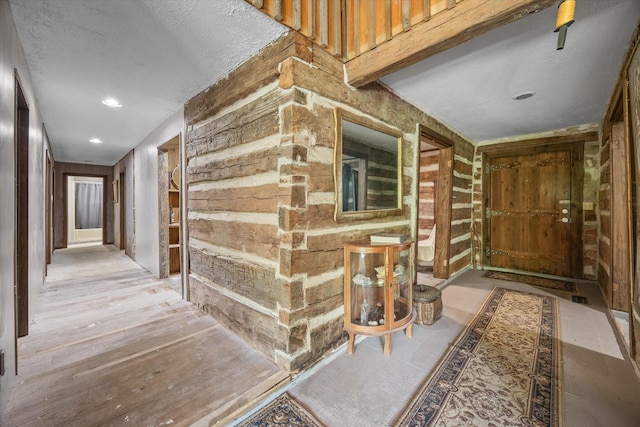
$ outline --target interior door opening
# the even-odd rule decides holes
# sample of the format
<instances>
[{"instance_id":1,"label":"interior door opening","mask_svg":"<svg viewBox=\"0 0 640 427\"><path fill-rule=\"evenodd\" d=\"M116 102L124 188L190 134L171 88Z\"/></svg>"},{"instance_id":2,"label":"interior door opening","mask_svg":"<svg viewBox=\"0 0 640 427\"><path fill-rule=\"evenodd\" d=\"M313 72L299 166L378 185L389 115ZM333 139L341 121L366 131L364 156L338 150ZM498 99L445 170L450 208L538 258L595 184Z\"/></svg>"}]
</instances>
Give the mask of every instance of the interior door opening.
<instances>
[{"instance_id":1,"label":"interior door opening","mask_svg":"<svg viewBox=\"0 0 640 427\"><path fill-rule=\"evenodd\" d=\"M67 238L68 246L83 244L103 244L104 193L104 177L82 176L69 175L66 180L67 190Z\"/></svg>"},{"instance_id":2,"label":"interior door opening","mask_svg":"<svg viewBox=\"0 0 640 427\"><path fill-rule=\"evenodd\" d=\"M444 138L421 126L420 131L419 180L418 178L417 201L418 210L416 232L416 269L419 275L419 284L436 284L449 277L449 262L451 218L451 201L453 166L453 143Z\"/></svg>"},{"instance_id":3,"label":"interior door opening","mask_svg":"<svg viewBox=\"0 0 640 427\"><path fill-rule=\"evenodd\" d=\"M16 76L15 86L16 92L15 116L16 120L15 147L16 180L15 185L16 210L15 247L15 267L14 271L16 332L16 338L28 335L29 317L29 259L29 141L29 108L19 82ZM17 368L17 339L16 341L16 372Z\"/></svg>"}]
</instances>

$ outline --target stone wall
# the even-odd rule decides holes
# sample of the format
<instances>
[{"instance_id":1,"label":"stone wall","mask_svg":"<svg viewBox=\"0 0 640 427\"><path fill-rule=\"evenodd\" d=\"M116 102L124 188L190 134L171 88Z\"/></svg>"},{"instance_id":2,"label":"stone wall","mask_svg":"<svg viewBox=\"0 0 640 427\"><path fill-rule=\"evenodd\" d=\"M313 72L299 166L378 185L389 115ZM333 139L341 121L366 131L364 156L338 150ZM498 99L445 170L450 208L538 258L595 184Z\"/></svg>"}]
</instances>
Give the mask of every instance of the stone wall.
<instances>
[{"instance_id":1,"label":"stone wall","mask_svg":"<svg viewBox=\"0 0 640 427\"><path fill-rule=\"evenodd\" d=\"M185 105L189 247L191 265L190 286L191 300L200 308L219 320L284 369L295 371L306 368L345 340L343 332L343 244L382 230L411 232L415 225L418 154L418 123L434 129L456 142L455 183L454 195L459 201L465 188L470 192L471 145L449 129L376 83L358 90L345 86L342 63L293 32L266 48L223 80L192 99ZM333 171L333 150L335 139L335 107L372 121L376 121L402 132L403 212L400 216L336 223L333 218L335 201ZM469 240L460 239L460 231L451 233L456 240L452 257L468 250ZM469 262L463 259L455 266L464 268Z\"/></svg>"}]
</instances>

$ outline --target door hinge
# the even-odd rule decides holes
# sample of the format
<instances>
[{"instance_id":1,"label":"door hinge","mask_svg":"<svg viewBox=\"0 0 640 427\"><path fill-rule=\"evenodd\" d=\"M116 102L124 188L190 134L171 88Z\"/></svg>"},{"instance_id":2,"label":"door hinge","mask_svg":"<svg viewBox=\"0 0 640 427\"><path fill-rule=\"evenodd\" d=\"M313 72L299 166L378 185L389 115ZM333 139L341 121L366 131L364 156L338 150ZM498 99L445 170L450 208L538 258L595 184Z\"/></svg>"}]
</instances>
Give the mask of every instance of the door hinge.
<instances>
[{"instance_id":1,"label":"door hinge","mask_svg":"<svg viewBox=\"0 0 640 427\"><path fill-rule=\"evenodd\" d=\"M510 256L511 254L507 251L495 250L490 247L491 246L486 246L485 249L485 256L489 258L494 255L501 255Z\"/></svg>"}]
</instances>

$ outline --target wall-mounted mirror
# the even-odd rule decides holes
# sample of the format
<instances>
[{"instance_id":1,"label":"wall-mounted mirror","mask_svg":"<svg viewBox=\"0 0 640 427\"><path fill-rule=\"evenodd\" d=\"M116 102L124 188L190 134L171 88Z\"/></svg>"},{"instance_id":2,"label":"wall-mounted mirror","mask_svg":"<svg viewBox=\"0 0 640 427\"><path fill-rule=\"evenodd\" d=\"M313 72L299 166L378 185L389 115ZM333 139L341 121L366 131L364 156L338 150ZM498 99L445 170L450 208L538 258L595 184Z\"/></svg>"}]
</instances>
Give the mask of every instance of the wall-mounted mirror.
<instances>
[{"instance_id":1,"label":"wall-mounted mirror","mask_svg":"<svg viewBox=\"0 0 640 427\"><path fill-rule=\"evenodd\" d=\"M402 134L398 131L372 120L357 116L340 109L335 109L336 137L334 151L334 172L336 201L334 217L336 221L358 220L402 214L402 175L401 148Z\"/></svg>"}]
</instances>

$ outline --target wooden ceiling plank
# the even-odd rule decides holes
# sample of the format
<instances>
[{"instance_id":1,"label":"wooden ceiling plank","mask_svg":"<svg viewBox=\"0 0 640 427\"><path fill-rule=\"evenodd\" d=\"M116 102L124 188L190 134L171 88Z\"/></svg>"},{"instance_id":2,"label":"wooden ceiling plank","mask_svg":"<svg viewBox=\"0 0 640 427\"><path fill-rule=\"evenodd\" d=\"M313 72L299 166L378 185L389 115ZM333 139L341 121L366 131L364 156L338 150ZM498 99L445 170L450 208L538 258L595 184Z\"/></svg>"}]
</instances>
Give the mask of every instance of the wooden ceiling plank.
<instances>
[{"instance_id":1,"label":"wooden ceiling plank","mask_svg":"<svg viewBox=\"0 0 640 427\"><path fill-rule=\"evenodd\" d=\"M399 70L445 50L449 49L473 38L557 3L557 0L511 0L507 2L498 2L482 0L466 0L459 3L454 7L432 16L430 20L415 26L410 31L394 36L392 40L378 46L374 49L348 61L346 66L349 83L356 87L361 87L386 75Z\"/></svg>"}]
</instances>

